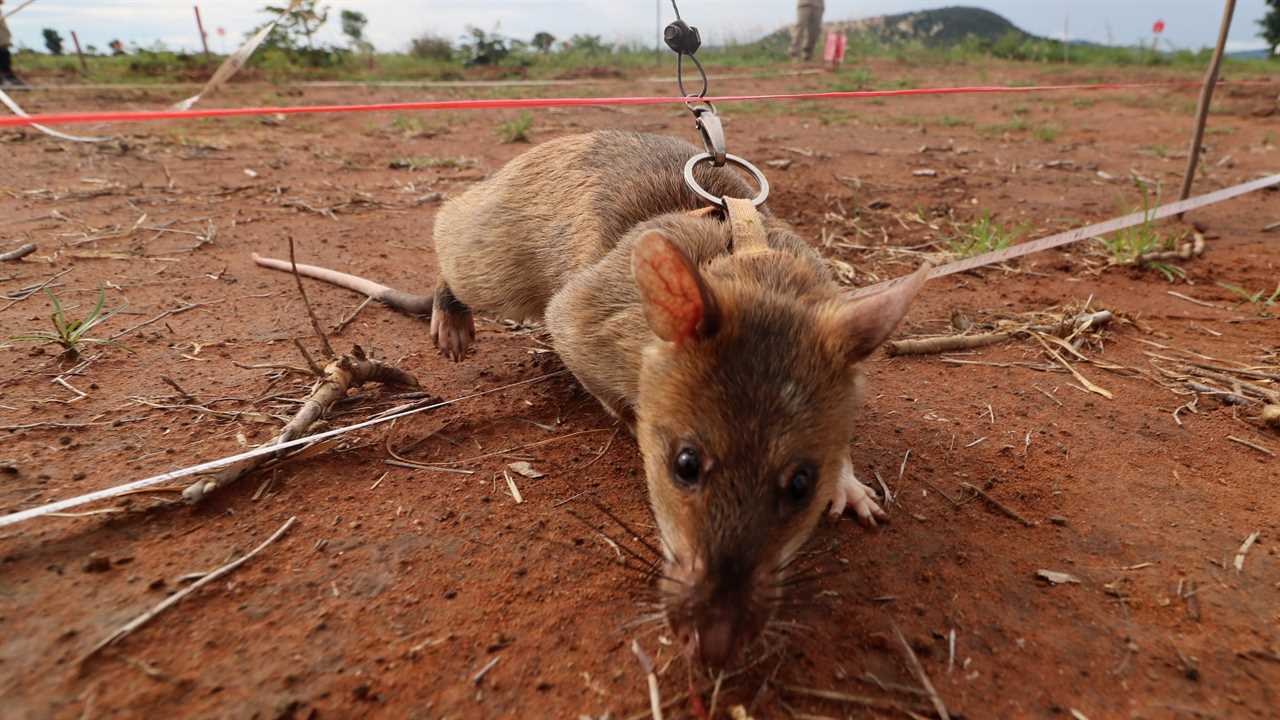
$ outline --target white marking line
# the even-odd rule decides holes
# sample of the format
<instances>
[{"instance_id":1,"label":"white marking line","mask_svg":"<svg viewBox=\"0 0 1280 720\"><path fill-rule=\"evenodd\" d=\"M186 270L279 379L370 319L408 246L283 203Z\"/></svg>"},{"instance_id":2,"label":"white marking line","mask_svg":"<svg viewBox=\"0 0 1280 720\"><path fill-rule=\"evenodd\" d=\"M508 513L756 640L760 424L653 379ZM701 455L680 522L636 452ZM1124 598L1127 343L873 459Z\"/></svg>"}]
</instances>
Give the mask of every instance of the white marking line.
<instances>
[{"instance_id":1,"label":"white marking line","mask_svg":"<svg viewBox=\"0 0 1280 720\"><path fill-rule=\"evenodd\" d=\"M564 370L522 381L390 415L375 418L353 425L311 435L280 444L265 445L246 452L171 471L122 485L63 500L0 517L0 528L45 515L99 500L115 497L139 489L186 477L248 459L315 442L418 413L439 408L519 386L535 383L568 372Z\"/></svg>"},{"instance_id":2,"label":"white marking line","mask_svg":"<svg viewBox=\"0 0 1280 720\"><path fill-rule=\"evenodd\" d=\"M1268 187L1280 184L1280 173L1185 200L1162 206L1150 212L1137 212L1132 214L995 251L940 266L929 273L929 280L1006 261L1139 225L1217 203ZM855 290L849 297L855 299L883 291L903 281L904 276Z\"/></svg>"}]
</instances>

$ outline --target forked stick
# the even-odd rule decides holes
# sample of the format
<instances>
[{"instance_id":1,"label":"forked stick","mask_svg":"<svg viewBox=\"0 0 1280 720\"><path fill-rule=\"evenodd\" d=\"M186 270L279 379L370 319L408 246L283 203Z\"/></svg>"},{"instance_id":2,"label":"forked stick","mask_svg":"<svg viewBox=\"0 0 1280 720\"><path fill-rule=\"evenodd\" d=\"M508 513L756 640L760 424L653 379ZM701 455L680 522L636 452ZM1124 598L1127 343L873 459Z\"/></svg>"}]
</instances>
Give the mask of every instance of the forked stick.
<instances>
[{"instance_id":1,"label":"forked stick","mask_svg":"<svg viewBox=\"0 0 1280 720\"><path fill-rule=\"evenodd\" d=\"M325 369L323 377L297 413L270 444L284 443L304 435L310 426L323 415L334 402L345 397L349 389L371 381L419 388L417 380L406 372L367 357L359 346L355 346L349 355L345 355L329 363ZM204 479L198 480L183 491L183 498L190 503L198 502L210 493L234 482L266 462L273 455L260 455L232 464Z\"/></svg>"}]
</instances>

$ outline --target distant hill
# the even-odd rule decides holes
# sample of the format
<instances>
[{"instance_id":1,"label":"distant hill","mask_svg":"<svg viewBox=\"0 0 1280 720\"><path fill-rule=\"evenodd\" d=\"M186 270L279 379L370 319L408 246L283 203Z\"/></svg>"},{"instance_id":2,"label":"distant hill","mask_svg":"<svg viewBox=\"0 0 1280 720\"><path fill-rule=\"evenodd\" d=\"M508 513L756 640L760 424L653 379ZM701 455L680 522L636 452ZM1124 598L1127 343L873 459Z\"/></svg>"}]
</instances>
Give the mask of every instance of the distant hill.
<instances>
[{"instance_id":1,"label":"distant hill","mask_svg":"<svg viewBox=\"0 0 1280 720\"><path fill-rule=\"evenodd\" d=\"M1269 50L1264 48L1254 50L1231 52L1226 53L1226 57L1236 59L1266 59L1271 56Z\"/></svg>"},{"instance_id":2,"label":"distant hill","mask_svg":"<svg viewBox=\"0 0 1280 720\"><path fill-rule=\"evenodd\" d=\"M851 34L865 34L888 43L917 40L929 45L947 46L961 42L970 36L993 42L1012 34L1028 38L1034 37L997 13L978 7L955 6L923 11L888 15L857 20L829 22L825 24L827 31L843 30Z\"/></svg>"}]
</instances>

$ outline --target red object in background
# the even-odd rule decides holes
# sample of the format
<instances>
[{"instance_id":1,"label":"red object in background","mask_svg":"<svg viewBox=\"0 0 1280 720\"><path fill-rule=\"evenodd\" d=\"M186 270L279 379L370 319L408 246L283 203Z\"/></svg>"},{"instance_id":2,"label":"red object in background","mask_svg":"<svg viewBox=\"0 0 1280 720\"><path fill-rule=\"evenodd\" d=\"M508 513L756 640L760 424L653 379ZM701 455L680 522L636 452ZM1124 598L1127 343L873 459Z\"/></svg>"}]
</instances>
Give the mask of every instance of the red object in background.
<instances>
[{"instance_id":1,"label":"red object in background","mask_svg":"<svg viewBox=\"0 0 1280 720\"><path fill-rule=\"evenodd\" d=\"M1153 26L1153 32L1156 34L1161 34L1165 29L1166 25L1163 20L1157 20Z\"/></svg>"},{"instance_id":2,"label":"red object in background","mask_svg":"<svg viewBox=\"0 0 1280 720\"><path fill-rule=\"evenodd\" d=\"M824 58L825 62L834 68L842 63L844 59L847 41L846 35L842 32L830 32L827 36L824 48Z\"/></svg>"},{"instance_id":3,"label":"red object in background","mask_svg":"<svg viewBox=\"0 0 1280 720\"><path fill-rule=\"evenodd\" d=\"M224 36L226 35L226 31L224 27L219 27L215 30L219 36Z\"/></svg>"}]
</instances>

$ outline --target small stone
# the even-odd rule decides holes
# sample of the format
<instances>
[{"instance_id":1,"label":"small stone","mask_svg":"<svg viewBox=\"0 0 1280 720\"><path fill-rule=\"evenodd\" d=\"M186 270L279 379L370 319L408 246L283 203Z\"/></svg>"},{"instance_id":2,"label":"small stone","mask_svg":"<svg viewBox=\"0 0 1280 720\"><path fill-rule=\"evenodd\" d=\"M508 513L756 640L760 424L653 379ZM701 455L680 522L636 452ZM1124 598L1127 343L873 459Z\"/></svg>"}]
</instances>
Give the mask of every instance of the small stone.
<instances>
[{"instance_id":1,"label":"small stone","mask_svg":"<svg viewBox=\"0 0 1280 720\"><path fill-rule=\"evenodd\" d=\"M87 573L101 573L110 570L111 566L110 560L106 556L95 553L90 555L83 565L83 571Z\"/></svg>"},{"instance_id":2,"label":"small stone","mask_svg":"<svg viewBox=\"0 0 1280 720\"><path fill-rule=\"evenodd\" d=\"M1080 579L1070 574L1062 572L1041 569L1036 571L1036 576L1047 581L1052 585L1069 584L1080 584Z\"/></svg>"}]
</instances>

